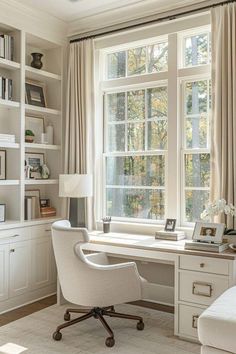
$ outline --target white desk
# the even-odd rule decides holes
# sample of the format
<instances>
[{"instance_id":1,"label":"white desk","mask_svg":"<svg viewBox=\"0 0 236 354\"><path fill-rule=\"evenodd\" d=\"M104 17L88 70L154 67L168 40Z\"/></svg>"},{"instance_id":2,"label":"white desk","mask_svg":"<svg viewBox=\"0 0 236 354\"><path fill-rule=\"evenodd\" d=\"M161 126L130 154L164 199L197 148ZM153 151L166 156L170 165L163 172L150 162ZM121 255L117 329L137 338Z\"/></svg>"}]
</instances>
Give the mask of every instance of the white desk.
<instances>
[{"instance_id":1,"label":"white desk","mask_svg":"<svg viewBox=\"0 0 236 354\"><path fill-rule=\"evenodd\" d=\"M174 281L172 286L159 285L150 283L150 294L155 297L155 290L160 297L166 299L165 303L172 303L175 308L175 334L183 338L197 340L197 320L202 311L207 307L223 292L228 288L236 284L236 254L229 251L218 254L208 252L204 252L184 250L184 240L176 242L172 241L159 241L150 236L115 233L104 234L98 231L90 232L90 243L83 246L84 251L105 252L110 256L122 259L137 260L139 270L142 263L150 264L150 268L153 273L153 267L161 267L163 264L172 266L174 275Z\"/></svg>"}]
</instances>

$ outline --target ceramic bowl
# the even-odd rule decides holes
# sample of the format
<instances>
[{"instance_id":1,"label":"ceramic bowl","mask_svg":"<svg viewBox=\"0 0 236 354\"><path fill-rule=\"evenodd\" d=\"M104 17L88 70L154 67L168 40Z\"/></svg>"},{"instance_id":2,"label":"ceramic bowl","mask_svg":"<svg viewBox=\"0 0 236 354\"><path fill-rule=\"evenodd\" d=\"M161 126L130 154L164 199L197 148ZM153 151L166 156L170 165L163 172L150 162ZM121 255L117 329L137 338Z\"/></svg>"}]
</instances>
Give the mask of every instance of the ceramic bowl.
<instances>
[{"instance_id":1,"label":"ceramic bowl","mask_svg":"<svg viewBox=\"0 0 236 354\"><path fill-rule=\"evenodd\" d=\"M231 249L235 252L236 252L236 244L230 244L229 247Z\"/></svg>"}]
</instances>

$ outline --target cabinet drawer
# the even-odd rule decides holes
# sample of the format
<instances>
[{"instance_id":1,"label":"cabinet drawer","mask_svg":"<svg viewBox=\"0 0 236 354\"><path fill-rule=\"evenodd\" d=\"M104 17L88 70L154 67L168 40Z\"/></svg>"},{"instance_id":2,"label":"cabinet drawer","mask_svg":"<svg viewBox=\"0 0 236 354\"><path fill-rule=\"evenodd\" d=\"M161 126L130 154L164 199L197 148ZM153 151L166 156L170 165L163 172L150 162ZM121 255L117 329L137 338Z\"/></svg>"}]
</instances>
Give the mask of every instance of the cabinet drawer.
<instances>
[{"instance_id":1,"label":"cabinet drawer","mask_svg":"<svg viewBox=\"0 0 236 354\"><path fill-rule=\"evenodd\" d=\"M25 227L23 228L16 228L5 230L0 231L0 243L10 243L14 242L27 240L30 239L30 232L29 227Z\"/></svg>"},{"instance_id":2,"label":"cabinet drawer","mask_svg":"<svg viewBox=\"0 0 236 354\"><path fill-rule=\"evenodd\" d=\"M179 305L179 335L181 336L185 336L192 337L198 339L197 327L198 323L198 319L201 314L204 310L205 309L191 306L184 305L180 304L182 305Z\"/></svg>"},{"instance_id":3,"label":"cabinet drawer","mask_svg":"<svg viewBox=\"0 0 236 354\"><path fill-rule=\"evenodd\" d=\"M198 273L200 272L180 271L179 274L179 298L181 301L185 301L201 305L209 305L220 295L229 287L229 281L228 277L224 276L219 276L210 274Z\"/></svg>"},{"instance_id":4,"label":"cabinet drawer","mask_svg":"<svg viewBox=\"0 0 236 354\"><path fill-rule=\"evenodd\" d=\"M39 225L31 227L31 235L32 239L38 238L41 237L50 237L51 235L51 224L52 223L48 224Z\"/></svg>"},{"instance_id":5,"label":"cabinet drawer","mask_svg":"<svg viewBox=\"0 0 236 354\"><path fill-rule=\"evenodd\" d=\"M209 273L227 275L229 274L229 261L220 259L216 259L207 257L191 256L180 256L180 268L183 269Z\"/></svg>"}]
</instances>

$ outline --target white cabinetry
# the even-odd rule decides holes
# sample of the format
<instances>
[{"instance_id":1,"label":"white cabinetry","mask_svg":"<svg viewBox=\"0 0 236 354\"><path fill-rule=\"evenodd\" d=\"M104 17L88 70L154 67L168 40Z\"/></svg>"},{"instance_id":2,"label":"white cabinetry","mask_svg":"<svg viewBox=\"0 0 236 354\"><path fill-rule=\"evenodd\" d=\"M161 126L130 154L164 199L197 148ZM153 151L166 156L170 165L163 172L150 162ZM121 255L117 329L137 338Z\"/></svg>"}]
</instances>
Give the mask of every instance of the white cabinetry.
<instances>
[{"instance_id":1,"label":"white cabinetry","mask_svg":"<svg viewBox=\"0 0 236 354\"><path fill-rule=\"evenodd\" d=\"M0 301L2 301L8 298L8 290L9 272L9 246L8 244L4 245L5 244L1 245L0 243Z\"/></svg>"}]
</instances>

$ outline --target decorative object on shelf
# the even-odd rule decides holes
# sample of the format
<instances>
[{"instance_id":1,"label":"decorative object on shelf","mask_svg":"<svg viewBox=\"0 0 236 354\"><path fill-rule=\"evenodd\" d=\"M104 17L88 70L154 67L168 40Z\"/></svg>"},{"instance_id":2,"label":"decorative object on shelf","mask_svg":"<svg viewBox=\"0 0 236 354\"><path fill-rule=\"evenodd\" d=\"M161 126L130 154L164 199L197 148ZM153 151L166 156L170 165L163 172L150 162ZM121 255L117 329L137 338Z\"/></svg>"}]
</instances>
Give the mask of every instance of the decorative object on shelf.
<instances>
[{"instance_id":1,"label":"decorative object on shelf","mask_svg":"<svg viewBox=\"0 0 236 354\"><path fill-rule=\"evenodd\" d=\"M33 143L34 141L35 135L32 130L27 129L26 131L25 129L25 142L28 143Z\"/></svg>"},{"instance_id":2,"label":"decorative object on shelf","mask_svg":"<svg viewBox=\"0 0 236 354\"><path fill-rule=\"evenodd\" d=\"M214 217L223 213L227 216L228 215L232 215L230 216L236 217L236 207L231 204L227 204L226 200L224 199L220 199L212 203L209 203L207 207L201 214L201 219L208 221L213 221Z\"/></svg>"},{"instance_id":3,"label":"decorative object on shelf","mask_svg":"<svg viewBox=\"0 0 236 354\"><path fill-rule=\"evenodd\" d=\"M0 204L0 222L5 222L6 220L6 204Z\"/></svg>"},{"instance_id":4,"label":"decorative object on shelf","mask_svg":"<svg viewBox=\"0 0 236 354\"><path fill-rule=\"evenodd\" d=\"M41 217L51 217L56 216L56 209L53 207L41 207L40 209Z\"/></svg>"},{"instance_id":5,"label":"decorative object on shelf","mask_svg":"<svg viewBox=\"0 0 236 354\"><path fill-rule=\"evenodd\" d=\"M50 207L50 199L46 198L41 198L40 201L40 206L41 208L46 207Z\"/></svg>"},{"instance_id":6,"label":"decorative object on shelf","mask_svg":"<svg viewBox=\"0 0 236 354\"><path fill-rule=\"evenodd\" d=\"M43 64L41 60L43 56L43 54L42 53L38 53L34 52L36 53L31 53L31 55L33 59L31 63L31 67L38 69L41 69L43 66Z\"/></svg>"},{"instance_id":7,"label":"decorative object on shelf","mask_svg":"<svg viewBox=\"0 0 236 354\"><path fill-rule=\"evenodd\" d=\"M196 222L193 234L193 240L201 242L218 243L222 243L223 235L225 227L226 226L222 223L214 223L200 222Z\"/></svg>"},{"instance_id":8,"label":"decorative object on shelf","mask_svg":"<svg viewBox=\"0 0 236 354\"><path fill-rule=\"evenodd\" d=\"M25 179L30 179L30 173L32 169L32 167L31 166L27 164L26 159L25 161L25 166L24 170L25 174Z\"/></svg>"},{"instance_id":9,"label":"decorative object on shelf","mask_svg":"<svg viewBox=\"0 0 236 354\"><path fill-rule=\"evenodd\" d=\"M176 223L176 219L166 219L166 222L164 230L167 231L174 232L175 230Z\"/></svg>"},{"instance_id":10,"label":"decorative object on shelf","mask_svg":"<svg viewBox=\"0 0 236 354\"><path fill-rule=\"evenodd\" d=\"M102 218L103 224L103 232L105 233L109 233L110 231L110 229L111 217L109 216Z\"/></svg>"},{"instance_id":11,"label":"decorative object on shelf","mask_svg":"<svg viewBox=\"0 0 236 354\"><path fill-rule=\"evenodd\" d=\"M6 178L6 150L0 150L0 180L5 180Z\"/></svg>"},{"instance_id":12,"label":"decorative object on shelf","mask_svg":"<svg viewBox=\"0 0 236 354\"><path fill-rule=\"evenodd\" d=\"M35 219L40 217L40 190L36 189L37 190L26 190L25 193L25 220L30 220Z\"/></svg>"},{"instance_id":13,"label":"decorative object on shelf","mask_svg":"<svg viewBox=\"0 0 236 354\"><path fill-rule=\"evenodd\" d=\"M7 78L0 76L0 98L3 99L8 100L12 100L13 98L13 83L12 79Z\"/></svg>"},{"instance_id":14,"label":"decorative object on shelf","mask_svg":"<svg viewBox=\"0 0 236 354\"><path fill-rule=\"evenodd\" d=\"M46 127L46 131L48 144L53 145L53 127L51 123L49 122L47 126Z\"/></svg>"},{"instance_id":15,"label":"decorative object on shelf","mask_svg":"<svg viewBox=\"0 0 236 354\"><path fill-rule=\"evenodd\" d=\"M42 177L42 166L43 166L45 162L43 161L45 160L44 155L43 153L38 153L26 152L25 155L26 166L30 166L31 167L30 174L30 178L37 179L41 179Z\"/></svg>"},{"instance_id":16,"label":"decorative object on shelf","mask_svg":"<svg viewBox=\"0 0 236 354\"><path fill-rule=\"evenodd\" d=\"M71 198L70 201L69 219L73 227L80 226L85 226L85 220L83 220L83 225L78 225L77 216L78 209L77 198L82 198L91 197L93 194L93 176L90 174L63 174L59 176L59 197L66 197ZM85 210L84 206L80 210Z\"/></svg>"},{"instance_id":17,"label":"decorative object on shelf","mask_svg":"<svg viewBox=\"0 0 236 354\"><path fill-rule=\"evenodd\" d=\"M235 252L236 252L236 244L229 244L229 248Z\"/></svg>"},{"instance_id":18,"label":"decorative object on shelf","mask_svg":"<svg viewBox=\"0 0 236 354\"><path fill-rule=\"evenodd\" d=\"M1 34L0 37L0 57L5 59L13 61L14 53L14 37L6 34Z\"/></svg>"},{"instance_id":19,"label":"decorative object on shelf","mask_svg":"<svg viewBox=\"0 0 236 354\"><path fill-rule=\"evenodd\" d=\"M48 142L47 133L42 133L41 136L41 144L48 144Z\"/></svg>"},{"instance_id":20,"label":"decorative object on shelf","mask_svg":"<svg viewBox=\"0 0 236 354\"><path fill-rule=\"evenodd\" d=\"M46 107L45 90L45 85L42 83L35 81L26 81L25 87L26 93L26 102L27 104L41 107Z\"/></svg>"},{"instance_id":21,"label":"decorative object on shelf","mask_svg":"<svg viewBox=\"0 0 236 354\"><path fill-rule=\"evenodd\" d=\"M15 143L15 135L13 134L0 134L0 142L3 143Z\"/></svg>"},{"instance_id":22,"label":"decorative object on shelf","mask_svg":"<svg viewBox=\"0 0 236 354\"><path fill-rule=\"evenodd\" d=\"M28 116L28 114L25 118L25 129L27 130L31 130L33 133L35 137L35 143L41 143L41 137L44 132L44 117L40 116Z\"/></svg>"},{"instance_id":23,"label":"decorative object on shelf","mask_svg":"<svg viewBox=\"0 0 236 354\"><path fill-rule=\"evenodd\" d=\"M46 164L43 164L42 166L41 175L42 179L49 179L50 175L50 171Z\"/></svg>"}]
</instances>

